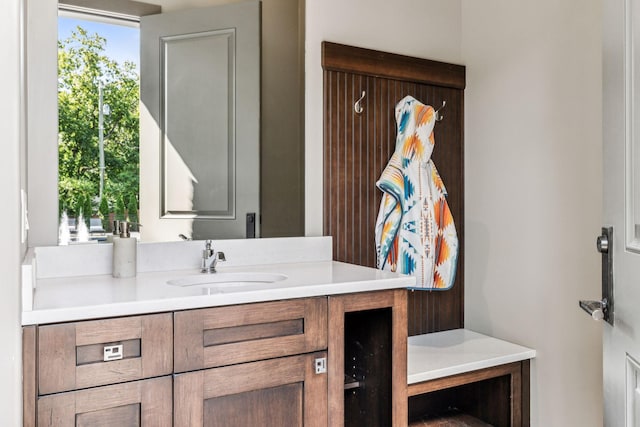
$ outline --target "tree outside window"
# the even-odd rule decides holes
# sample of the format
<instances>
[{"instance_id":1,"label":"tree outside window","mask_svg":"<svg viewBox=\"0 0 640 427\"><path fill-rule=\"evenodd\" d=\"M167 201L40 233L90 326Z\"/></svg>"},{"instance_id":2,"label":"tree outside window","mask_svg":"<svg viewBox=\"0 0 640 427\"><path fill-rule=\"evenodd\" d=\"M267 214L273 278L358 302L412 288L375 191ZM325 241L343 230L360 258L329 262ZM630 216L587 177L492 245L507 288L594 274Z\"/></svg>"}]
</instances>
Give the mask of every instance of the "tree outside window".
<instances>
[{"instance_id":1,"label":"tree outside window","mask_svg":"<svg viewBox=\"0 0 640 427\"><path fill-rule=\"evenodd\" d=\"M126 61L121 64L105 55L106 39L98 34L90 34L80 26L68 38L58 41L58 48L59 180L59 200L60 214L65 212L71 217L77 217L81 214L87 221L92 217L102 216L104 226L109 224L107 216L113 216L117 204L126 201L128 209L137 216L139 185L139 75L134 63ZM104 183L102 201L100 197L99 126L100 115L99 102L100 85L103 93L103 103L108 106L108 115L103 109Z\"/></svg>"}]
</instances>

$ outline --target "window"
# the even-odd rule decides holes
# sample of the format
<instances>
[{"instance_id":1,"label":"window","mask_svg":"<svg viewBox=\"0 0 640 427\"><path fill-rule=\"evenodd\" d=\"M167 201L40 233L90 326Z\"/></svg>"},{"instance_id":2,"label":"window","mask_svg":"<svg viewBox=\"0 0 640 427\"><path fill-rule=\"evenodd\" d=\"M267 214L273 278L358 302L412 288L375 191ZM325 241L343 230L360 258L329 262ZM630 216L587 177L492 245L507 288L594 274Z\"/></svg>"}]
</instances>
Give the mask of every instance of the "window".
<instances>
[{"instance_id":1,"label":"window","mask_svg":"<svg viewBox=\"0 0 640 427\"><path fill-rule=\"evenodd\" d=\"M139 164L139 28L137 22L93 13L73 11L60 7L58 21L58 189L60 222L58 243L63 244L75 241L104 240L114 219L138 222Z\"/></svg>"}]
</instances>

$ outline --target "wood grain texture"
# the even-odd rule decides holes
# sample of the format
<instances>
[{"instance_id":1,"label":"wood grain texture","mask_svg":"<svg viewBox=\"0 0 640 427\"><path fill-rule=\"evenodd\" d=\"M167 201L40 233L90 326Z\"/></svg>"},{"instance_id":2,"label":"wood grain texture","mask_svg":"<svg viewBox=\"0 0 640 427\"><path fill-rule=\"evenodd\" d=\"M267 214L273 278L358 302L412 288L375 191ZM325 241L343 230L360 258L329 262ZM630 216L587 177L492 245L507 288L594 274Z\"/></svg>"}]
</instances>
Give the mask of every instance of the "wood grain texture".
<instances>
[{"instance_id":1,"label":"wood grain texture","mask_svg":"<svg viewBox=\"0 0 640 427\"><path fill-rule=\"evenodd\" d=\"M327 374L314 374L314 359L327 356L326 352L313 353L215 368L179 374L175 375L174 408L174 423L176 427L197 425L235 427L250 425L278 426L282 425L293 426L327 427L326 417L327 409Z\"/></svg>"},{"instance_id":2,"label":"wood grain texture","mask_svg":"<svg viewBox=\"0 0 640 427\"><path fill-rule=\"evenodd\" d=\"M404 81L408 81L436 86L441 86L459 89L465 89L465 70L464 66L401 55L328 42L322 42L322 65L325 70L340 71Z\"/></svg>"},{"instance_id":3,"label":"wood grain texture","mask_svg":"<svg viewBox=\"0 0 640 427\"><path fill-rule=\"evenodd\" d=\"M530 381L530 360L522 361L522 411L522 427L530 427L530 390L531 386Z\"/></svg>"},{"instance_id":4,"label":"wood grain texture","mask_svg":"<svg viewBox=\"0 0 640 427\"><path fill-rule=\"evenodd\" d=\"M512 373L510 377L511 401L511 427L522 427L522 363L515 363L516 372Z\"/></svg>"},{"instance_id":5,"label":"wood grain texture","mask_svg":"<svg viewBox=\"0 0 640 427\"><path fill-rule=\"evenodd\" d=\"M140 388L141 426L172 427L173 405L173 381L172 377L160 377L144 381Z\"/></svg>"},{"instance_id":6,"label":"wood grain texture","mask_svg":"<svg viewBox=\"0 0 640 427\"><path fill-rule=\"evenodd\" d=\"M309 358L303 355L299 355L229 366L205 370L204 393L204 400L230 394L240 393L304 381L305 377L305 364Z\"/></svg>"},{"instance_id":7,"label":"wood grain texture","mask_svg":"<svg viewBox=\"0 0 640 427\"><path fill-rule=\"evenodd\" d=\"M303 322L301 319L273 322L256 325L230 327L210 330L205 330L203 339L205 347L211 346L245 341L278 337L290 335L298 335L304 333Z\"/></svg>"},{"instance_id":8,"label":"wood grain texture","mask_svg":"<svg viewBox=\"0 0 640 427\"><path fill-rule=\"evenodd\" d=\"M151 315L78 322L40 326L38 330L38 371L40 395L129 381L169 374L173 368L173 332L172 312ZM96 346L119 344L130 340L140 340L141 350L139 356L105 362L100 359L92 363L87 363L85 350L90 347L90 353L96 353Z\"/></svg>"},{"instance_id":9,"label":"wood grain texture","mask_svg":"<svg viewBox=\"0 0 640 427\"><path fill-rule=\"evenodd\" d=\"M22 352L23 357L22 361L23 377L22 385L23 387L23 427L36 427L36 409L37 387L37 361L36 357L37 353L36 346L37 342L36 335L37 330L35 326L27 326L22 329Z\"/></svg>"},{"instance_id":10,"label":"wood grain texture","mask_svg":"<svg viewBox=\"0 0 640 427\"><path fill-rule=\"evenodd\" d=\"M306 298L302 299L194 310L175 313L175 372L183 372L191 370L215 367L323 350L327 348L327 298ZM233 342L204 346L219 328L225 333L231 328L240 328L245 338L239 337ZM270 337L262 336L267 329L273 331L273 327L290 325L291 321L303 323L302 332L297 328L280 328L277 333Z\"/></svg>"},{"instance_id":11,"label":"wood grain texture","mask_svg":"<svg viewBox=\"0 0 640 427\"><path fill-rule=\"evenodd\" d=\"M308 355L308 360L305 364L304 405L304 413L303 418L305 427L323 427L328 426L328 373L316 374L315 369L315 359L328 358L327 352L317 352L312 354Z\"/></svg>"},{"instance_id":12,"label":"wood grain texture","mask_svg":"<svg viewBox=\"0 0 640 427\"><path fill-rule=\"evenodd\" d=\"M206 427L234 427L257 426L266 427L303 426L303 387L301 383L284 385L267 389L256 390L239 394L222 396L214 399L209 399L204 402L204 418Z\"/></svg>"},{"instance_id":13,"label":"wood grain texture","mask_svg":"<svg viewBox=\"0 0 640 427\"><path fill-rule=\"evenodd\" d=\"M40 395L63 391L74 390L76 386L75 352L76 354L75 331L75 324L70 324L48 325L38 327L38 387Z\"/></svg>"},{"instance_id":14,"label":"wood grain texture","mask_svg":"<svg viewBox=\"0 0 640 427\"><path fill-rule=\"evenodd\" d=\"M463 147L464 67L439 65L435 67L431 61L360 49L325 44L323 52L324 76L324 234L333 236L334 260L375 267L375 223L382 195L375 184L394 150L396 136L395 105L408 94L423 102L438 107L445 101L444 120L436 124L434 131L436 144L432 158L448 190L448 202L457 228L460 249L456 278L453 288L447 291L408 291L408 334L413 335L463 327L464 321L464 152ZM421 78L409 77L396 73L396 69L403 70L409 60L412 64L412 73L419 74ZM355 113L353 106L362 91L366 92L362 114ZM445 82L450 78L458 82L454 84ZM434 78L438 83L425 84Z\"/></svg>"},{"instance_id":15,"label":"wood grain texture","mask_svg":"<svg viewBox=\"0 0 640 427\"><path fill-rule=\"evenodd\" d=\"M405 290L394 290L393 295L394 301L392 315L392 394L393 398L392 403L392 408L393 418L399 422L394 421L394 425L401 425L401 421L408 419L408 410L407 401L408 397L407 376L407 303Z\"/></svg>"},{"instance_id":16,"label":"wood grain texture","mask_svg":"<svg viewBox=\"0 0 640 427\"><path fill-rule=\"evenodd\" d=\"M328 328L329 332L328 341L328 353L330 356L327 361L328 379L328 416L329 426L339 427L344 425L344 382L345 338L345 311L344 298L330 297L328 307Z\"/></svg>"},{"instance_id":17,"label":"wood grain texture","mask_svg":"<svg viewBox=\"0 0 640 427\"><path fill-rule=\"evenodd\" d=\"M501 376L512 375L520 375L521 371L520 362L512 363L450 376L414 384L408 385L408 395L413 396L471 383Z\"/></svg>"},{"instance_id":18,"label":"wood grain texture","mask_svg":"<svg viewBox=\"0 0 640 427\"><path fill-rule=\"evenodd\" d=\"M391 402L383 401L377 403L381 405L390 404L392 414L392 427L406 426L408 414L407 406L406 367L407 350L406 329L406 299L404 290L389 290L384 291L342 295L329 297L329 343L328 352L330 356L328 364L329 410L329 425L333 427L344 426L345 420L344 395L345 361L345 313L390 308L392 313L392 339L391 346L392 362L391 383L392 391Z\"/></svg>"},{"instance_id":19,"label":"wood grain texture","mask_svg":"<svg viewBox=\"0 0 640 427\"><path fill-rule=\"evenodd\" d=\"M136 427L140 426L140 408L138 404L133 404L101 410L76 415L76 427L111 427L115 426L120 427Z\"/></svg>"},{"instance_id":20,"label":"wood grain texture","mask_svg":"<svg viewBox=\"0 0 640 427\"><path fill-rule=\"evenodd\" d=\"M101 362L83 365L75 367L75 374L76 380L74 389L78 389L91 387L99 385L105 385L120 382L131 381L142 378L142 362L140 358L135 358L131 359L125 359L107 362Z\"/></svg>"},{"instance_id":21,"label":"wood grain texture","mask_svg":"<svg viewBox=\"0 0 640 427\"><path fill-rule=\"evenodd\" d=\"M174 410L173 417L174 427L204 426L204 370L174 375L174 392L173 396L174 402Z\"/></svg>"},{"instance_id":22,"label":"wood grain texture","mask_svg":"<svg viewBox=\"0 0 640 427\"><path fill-rule=\"evenodd\" d=\"M203 334L206 329L204 322L205 310L189 310L174 313L174 372L183 372L197 369L201 369L205 366L204 359L204 341Z\"/></svg>"},{"instance_id":23,"label":"wood grain texture","mask_svg":"<svg viewBox=\"0 0 640 427\"><path fill-rule=\"evenodd\" d=\"M151 425L161 427L170 427L172 422L171 416L172 408L171 394L172 390L172 377L166 376L151 379L50 395L38 398L38 427L70 427L75 426L78 419L88 422L95 421L95 416L100 414L100 425Z\"/></svg>"},{"instance_id":24,"label":"wood grain texture","mask_svg":"<svg viewBox=\"0 0 640 427\"><path fill-rule=\"evenodd\" d=\"M78 322L74 323L76 335L75 339L77 346L83 346L98 343L111 342L130 339L136 339L141 338L142 334L141 319L140 315L132 317L126 317Z\"/></svg>"},{"instance_id":25,"label":"wood grain texture","mask_svg":"<svg viewBox=\"0 0 640 427\"><path fill-rule=\"evenodd\" d=\"M161 314L142 316L141 320L142 336L141 341L142 353L141 357L142 367L142 378L164 375L173 372L173 313L161 313Z\"/></svg>"},{"instance_id":26,"label":"wood grain texture","mask_svg":"<svg viewBox=\"0 0 640 427\"><path fill-rule=\"evenodd\" d=\"M529 425L529 400L528 382L529 360L479 370L415 384L409 385L410 407L410 421L424 421L438 415L449 407L454 407L467 414L492 425L501 426L521 427ZM425 417L416 416L425 413Z\"/></svg>"}]
</instances>

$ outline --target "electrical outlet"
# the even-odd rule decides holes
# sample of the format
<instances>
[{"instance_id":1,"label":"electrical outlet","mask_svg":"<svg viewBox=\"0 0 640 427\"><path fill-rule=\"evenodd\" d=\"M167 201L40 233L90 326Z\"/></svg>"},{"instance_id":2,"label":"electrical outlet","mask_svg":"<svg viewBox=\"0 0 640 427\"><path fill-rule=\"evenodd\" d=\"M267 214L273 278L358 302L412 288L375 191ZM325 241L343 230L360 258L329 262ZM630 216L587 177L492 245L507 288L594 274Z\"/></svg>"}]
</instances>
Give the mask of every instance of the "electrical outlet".
<instances>
[{"instance_id":1,"label":"electrical outlet","mask_svg":"<svg viewBox=\"0 0 640 427\"><path fill-rule=\"evenodd\" d=\"M324 358L317 358L314 360L315 372L317 374L327 373L326 372L326 368L327 370L326 363L326 358L322 357Z\"/></svg>"}]
</instances>

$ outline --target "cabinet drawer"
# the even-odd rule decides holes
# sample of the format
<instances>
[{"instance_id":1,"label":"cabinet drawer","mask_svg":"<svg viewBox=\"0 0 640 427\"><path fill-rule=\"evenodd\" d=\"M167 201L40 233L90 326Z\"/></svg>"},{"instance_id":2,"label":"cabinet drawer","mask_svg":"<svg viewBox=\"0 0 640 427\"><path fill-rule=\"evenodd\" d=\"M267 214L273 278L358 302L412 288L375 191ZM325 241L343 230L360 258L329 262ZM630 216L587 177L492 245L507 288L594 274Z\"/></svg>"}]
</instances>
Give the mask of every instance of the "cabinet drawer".
<instances>
[{"instance_id":1,"label":"cabinet drawer","mask_svg":"<svg viewBox=\"0 0 640 427\"><path fill-rule=\"evenodd\" d=\"M163 377L89 389L46 396L38 398L38 427L74 427L85 426L89 427L112 426L147 426L172 427L172 380L170 376Z\"/></svg>"},{"instance_id":2,"label":"cabinet drawer","mask_svg":"<svg viewBox=\"0 0 640 427\"><path fill-rule=\"evenodd\" d=\"M135 380L168 374L172 372L173 354L172 313L160 314L40 326L38 330L38 382L40 395ZM116 355L113 360L105 361L106 354ZM122 355L120 359L118 353Z\"/></svg>"},{"instance_id":3,"label":"cabinet drawer","mask_svg":"<svg viewBox=\"0 0 640 427\"><path fill-rule=\"evenodd\" d=\"M174 316L175 346L174 359L176 372L180 372L229 365L327 349L327 298L308 298L304 299L251 304L176 312Z\"/></svg>"}]
</instances>

